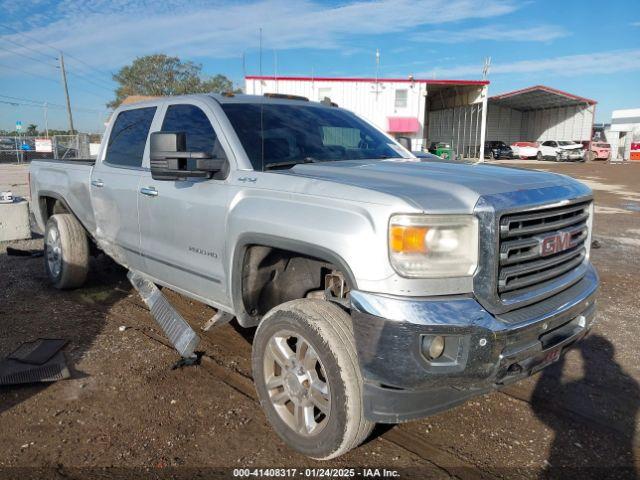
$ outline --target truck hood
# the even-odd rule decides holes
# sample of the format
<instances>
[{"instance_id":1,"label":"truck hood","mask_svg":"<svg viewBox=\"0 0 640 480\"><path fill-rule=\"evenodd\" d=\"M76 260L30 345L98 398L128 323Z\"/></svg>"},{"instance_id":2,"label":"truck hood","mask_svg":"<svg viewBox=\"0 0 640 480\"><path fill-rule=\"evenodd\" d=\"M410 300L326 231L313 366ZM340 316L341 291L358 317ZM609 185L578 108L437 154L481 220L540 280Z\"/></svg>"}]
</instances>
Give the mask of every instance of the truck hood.
<instances>
[{"instance_id":1,"label":"truck hood","mask_svg":"<svg viewBox=\"0 0 640 480\"><path fill-rule=\"evenodd\" d=\"M427 212L450 213L471 213L480 196L566 185L573 185L579 182L565 176L523 169L482 164L447 162L436 162L395 159L393 160L374 160L340 161L298 165L281 173L288 175L337 183L386 194L399 198L416 207ZM307 185L306 193L326 195L326 188L318 183L312 182ZM376 200L359 189L351 199L366 202Z\"/></svg>"}]
</instances>

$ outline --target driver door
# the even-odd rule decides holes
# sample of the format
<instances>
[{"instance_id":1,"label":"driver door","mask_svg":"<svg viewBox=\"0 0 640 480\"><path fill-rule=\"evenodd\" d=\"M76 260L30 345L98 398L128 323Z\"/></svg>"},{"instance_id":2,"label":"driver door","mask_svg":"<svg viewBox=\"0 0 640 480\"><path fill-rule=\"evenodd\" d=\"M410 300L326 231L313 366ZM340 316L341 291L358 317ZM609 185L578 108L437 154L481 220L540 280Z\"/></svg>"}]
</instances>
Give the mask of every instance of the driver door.
<instances>
[{"instance_id":1,"label":"driver door","mask_svg":"<svg viewBox=\"0 0 640 480\"><path fill-rule=\"evenodd\" d=\"M144 171L140 182L139 197L141 248L146 264L145 272L162 284L167 285L211 304L229 305L231 301L227 297L224 263L226 233L225 228L229 186L226 178L175 180L153 180L150 171ZM161 131L186 132L187 151L209 152L219 157L224 154L229 159L219 140L217 121L206 104L192 103L166 103Z\"/></svg>"}]
</instances>

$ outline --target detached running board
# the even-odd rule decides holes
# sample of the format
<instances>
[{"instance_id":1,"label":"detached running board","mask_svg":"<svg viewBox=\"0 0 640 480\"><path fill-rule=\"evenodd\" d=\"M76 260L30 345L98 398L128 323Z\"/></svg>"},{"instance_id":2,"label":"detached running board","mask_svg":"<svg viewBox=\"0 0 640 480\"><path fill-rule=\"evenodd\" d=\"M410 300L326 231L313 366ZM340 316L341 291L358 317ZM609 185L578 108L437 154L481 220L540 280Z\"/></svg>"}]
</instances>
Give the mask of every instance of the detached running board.
<instances>
[{"instance_id":1,"label":"detached running board","mask_svg":"<svg viewBox=\"0 0 640 480\"><path fill-rule=\"evenodd\" d=\"M152 315L179 354L185 359L192 359L197 358L195 350L201 340L196 333L184 319L169 302L155 284L137 272L129 271L127 275L129 280L150 310Z\"/></svg>"}]
</instances>

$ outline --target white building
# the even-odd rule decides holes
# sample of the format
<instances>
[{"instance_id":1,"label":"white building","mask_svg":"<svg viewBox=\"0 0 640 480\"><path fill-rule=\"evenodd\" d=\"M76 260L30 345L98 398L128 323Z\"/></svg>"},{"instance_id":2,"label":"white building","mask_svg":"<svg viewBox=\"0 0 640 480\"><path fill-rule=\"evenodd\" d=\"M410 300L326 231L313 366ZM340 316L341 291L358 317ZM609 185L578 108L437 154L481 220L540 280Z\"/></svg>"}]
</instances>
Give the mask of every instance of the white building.
<instances>
[{"instance_id":1,"label":"white building","mask_svg":"<svg viewBox=\"0 0 640 480\"><path fill-rule=\"evenodd\" d=\"M637 146L640 142L640 109L627 109L623 110L616 110L612 112L612 117L611 126L607 135L607 141L611 144L612 160L640 160L640 150Z\"/></svg>"},{"instance_id":2,"label":"white building","mask_svg":"<svg viewBox=\"0 0 640 480\"><path fill-rule=\"evenodd\" d=\"M483 140L484 125L483 104L487 98L488 81L417 79L385 79L363 78L246 76L245 81L245 93L250 94L280 93L303 96L315 101L321 101L326 97L340 106L356 113L393 136L411 137L414 151L421 149L426 142L445 142L450 144L458 154L467 157L475 157Z\"/></svg>"},{"instance_id":3,"label":"white building","mask_svg":"<svg viewBox=\"0 0 640 480\"><path fill-rule=\"evenodd\" d=\"M495 96L488 98L488 81L472 80L401 79L247 76L245 80L245 93L252 94L278 93L303 96L315 101L322 101L326 96L340 106L355 112L391 135L411 137L413 150L427 149L432 142L442 142L450 144L457 157L478 158L481 146L487 140L503 141L508 144L518 141L572 140L577 141L591 140L596 101L566 92L540 85Z\"/></svg>"}]
</instances>

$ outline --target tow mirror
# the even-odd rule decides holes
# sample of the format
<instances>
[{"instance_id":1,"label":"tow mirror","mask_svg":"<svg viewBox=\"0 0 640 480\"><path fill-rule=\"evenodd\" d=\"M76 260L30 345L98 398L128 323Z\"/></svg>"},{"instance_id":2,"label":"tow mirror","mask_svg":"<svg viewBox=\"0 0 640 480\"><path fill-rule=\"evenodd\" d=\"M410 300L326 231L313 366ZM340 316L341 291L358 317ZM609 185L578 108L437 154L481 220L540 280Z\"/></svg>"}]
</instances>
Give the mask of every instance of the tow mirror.
<instances>
[{"instance_id":1,"label":"tow mirror","mask_svg":"<svg viewBox=\"0 0 640 480\"><path fill-rule=\"evenodd\" d=\"M408 137L404 136L400 136L396 138L397 142L409 151L412 151L411 139Z\"/></svg>"},{"instance_id":2,"label":"tow mirror","mask_svg":"<svg viewBox=\"0 0 640 480\"><path fill-rule=\"evenodd\" d=\"M223 170L226 164L226 158L214 158L212 153L192 151L186 151L186 134L182 132L155 132L150 134L150 162L152 178L156 180L175 180L189 178L211 178L214 174Z\"/></svg>"}]
</instances>

